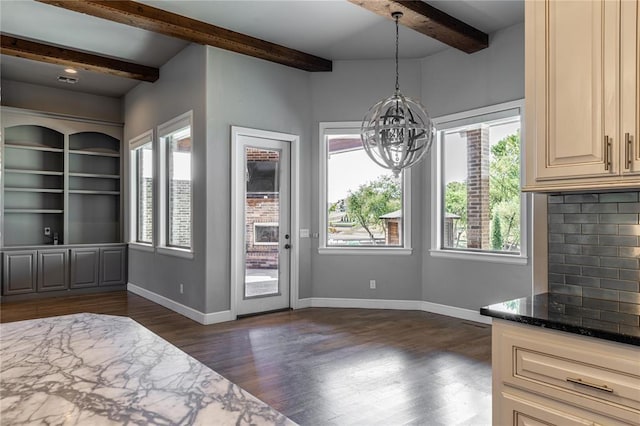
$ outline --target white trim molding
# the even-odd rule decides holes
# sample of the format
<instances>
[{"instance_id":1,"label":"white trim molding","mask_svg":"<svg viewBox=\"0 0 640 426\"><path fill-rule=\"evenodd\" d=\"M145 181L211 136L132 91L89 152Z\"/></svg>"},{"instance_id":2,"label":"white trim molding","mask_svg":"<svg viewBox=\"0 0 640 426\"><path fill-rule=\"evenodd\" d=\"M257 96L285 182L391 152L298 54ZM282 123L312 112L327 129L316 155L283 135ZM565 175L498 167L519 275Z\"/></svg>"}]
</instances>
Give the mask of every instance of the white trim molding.
<instances>
[{"instance_id":1,"label":"white trim molding","mask_svg":"<svg viewBox=\"0 0 640 426\"><path fill-rule=\"evenodd\" d=\"M400 300L374 299L331 298L321 298L316 297L298 300L298 309L314 307L329 308L351 308L374 309L409 310L414 310L433 313L485 324L491 324L491 318L481 315L478 311L430 302L424 301Z\"/></svg>"},{"instance_id":2,"label":"white trim molding","mask_svg":"<svg viewBox=\"0 0 640 426\"><path fill-rule=\"evenodd\" d=\"M235 319L231 314L230 310L212 313L204 313L170 299L166 297L131 283L127 283L127 290L133 293L160 305L203 325L209 325L217 323L226 322Z\"/></svg>"}]
</instances>

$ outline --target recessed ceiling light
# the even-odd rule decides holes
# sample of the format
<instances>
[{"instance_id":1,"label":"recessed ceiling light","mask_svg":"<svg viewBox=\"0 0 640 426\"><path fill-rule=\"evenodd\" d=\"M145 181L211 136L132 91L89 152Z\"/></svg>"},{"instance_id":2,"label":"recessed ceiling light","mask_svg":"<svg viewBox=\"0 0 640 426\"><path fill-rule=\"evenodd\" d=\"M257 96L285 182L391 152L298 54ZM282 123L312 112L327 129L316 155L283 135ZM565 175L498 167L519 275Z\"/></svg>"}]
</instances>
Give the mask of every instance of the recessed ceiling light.
<instances>
[{"instance_id":1,"label":"recessed ceiling light","mask_svg":"<svg viewBox=\"0 0 640 426\"><path fill-rule=\"evenodd\" d=\"M64 70L66 73L73 74L77 74L78 71L72 68L67 68Z\"/></svg>"}]
</instances>

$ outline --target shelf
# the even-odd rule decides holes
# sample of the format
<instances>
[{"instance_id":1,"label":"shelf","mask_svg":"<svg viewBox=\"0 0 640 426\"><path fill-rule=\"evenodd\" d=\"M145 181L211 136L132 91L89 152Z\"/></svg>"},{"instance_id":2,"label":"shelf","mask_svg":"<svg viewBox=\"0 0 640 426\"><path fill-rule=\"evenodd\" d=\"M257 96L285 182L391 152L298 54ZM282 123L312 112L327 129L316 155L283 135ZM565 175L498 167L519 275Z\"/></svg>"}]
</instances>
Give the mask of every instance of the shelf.
<instances>
[{"instance_id":1,"label":"shelf","mask_svg":"<svg viewBox=\"0 0 640 426\"><path fill-rule=\"evenodd\" d=\"M81 173L69 173L69 177L94 178L115 179L120 179L120 175L103 174Z\"/></svg>"},{"instance_id":2,"label":"shelf","mask_svg":"<svg viewBox=\"0 0 640 426\"><path fill-rule=\"evenodd\" d=\"M120 195L120 191L112 191L92 190L69 190L68 192L71 194L85 194L104 195Z\"/></svg>"},{"instance_id":3,"label":"shelf","mask_svg":"<svg viewBox=\"0 0 640 426\"><path fill-rule=\"evenodd\" d=\"M22 213L33 213L40 214L44 213L51 214L62 214L64 210L48 209L17 209L5 208L4 212L5 214Z\"/></svg>"},{"instance_id":4,"label":"shelf","mask_svg":"<svg viewBox=\"0 0 640 426\"><path fill-rule=\"evenodd\" d=\"M61 148L54 148L42 145L43 146L27 145L23 145L8 143L5 142L5 148L16 149L30 150L50 152L61 153L65 150Z\"/></svg>"},{"instance_id":5,"label":"shelf","mask_svg":"<svg viewBox=\"0 0 640 426\"><path fill-rule=\"evenodd\" d=\"M119 158L121 154L108 151L86 150L69 150L69 154L84 155L91 155L95 156L112 157Z\"/></svg>"},{"instance_id":6,"label":"shelf","mask_svg":"<svg viewBox=\"0 0 640 426\"><path fill-rule=\"evenodd\" d=\"M39 188L30 188L10 187L6 187L4 188L5 192L19 192L42 193L63 193L64 191L63 189L59 189Z\"/></svg>"},{"instance_id":7,"label":"shelf","mask_svg":"<svg viewBox=\"0 0 640 426\"><path fill-rule=\"evenodd\" d=\"M5 173L27 174L40 175L62 176L65 173L63 172L54 171L38 170L13 169L6 168Z\"/></svg>"}]
</instances>

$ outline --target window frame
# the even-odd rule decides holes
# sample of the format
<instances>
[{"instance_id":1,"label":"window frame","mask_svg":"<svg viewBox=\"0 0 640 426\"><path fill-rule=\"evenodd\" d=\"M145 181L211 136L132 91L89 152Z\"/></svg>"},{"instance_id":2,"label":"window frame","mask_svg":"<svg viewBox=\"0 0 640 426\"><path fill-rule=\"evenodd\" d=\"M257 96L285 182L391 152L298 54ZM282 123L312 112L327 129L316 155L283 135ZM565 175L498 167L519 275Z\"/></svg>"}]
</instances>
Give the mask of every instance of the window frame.
<instances>
[{"instance_id":1,"label":"window frame","mask_svg":"<svg viewBox=\"0 0 640 426\"><path fill-rule=\"evenodd\" d=\"M510 264L519 264L523 265L528 263L528 245L529 221L527 212L531 202L530 194L521 192L520 197L520 254L513 254L484 250L472 250L443 248L443 194L444 190L442 182L442 161L443 153L440 133L443 129L438 127L446 123L472 119L474 117L484 116L516 109L520 112L520 185L522 186L525 171L524 154L525 122L524 99L468 110L444 116L438 117L433 120L436 127L436 139L433 143L431 157L431 194L434 199L431 205L431 247L429 251L432 257L461 259Z\"/></svg>"},{"instance_id":2,"label":"window frame","mask_svg":"<svg viewBox=\"0 0 640 426\"><path fill-rule=\"evenodd\" d=\"M327 246L327 216L328 154L327 136L338 134L351 133L360 135L361 122L347 121L343 122L319 122L319 202L320 212L319 219L319 243L318 254L327 254L366 255L409 255L413 253L411 237L411 168L402 170L403 194L402 208L403 212L403 229L402 246L363 246L357 247Z\"/></svg>"},{"instance_id":3,"label":"window frame","mask_svg":"<svg viewBox=\"0 0 640 426\"><path fill-rule=\"evenodd\" d=\"M159 253L191 259L195 256L193 248L194 244L193 237L195 236L193 214L194 210L193 205L194 181L193 158L194 137L193 120L193 112L189 111L158 126L157 129L159 166L158 175L158 185L159 189L158 193L158 244L156 249ZM191 224L190 233L190 247L168 245L169 235L169 190L169 160L168 155L169 147L166 140L173 134L187 127L190 127L191 139L190 166L191 170L191 183L190 190L191 194L190 211Z\"/></svg>"},{"instance_id":4,"label":"window frame","mask_svg":"<svg viewBox=\"0 0 640 426\"><path fill-rule=\"evenodd\" d=\"M148 130L129 141L130 181L129 179L130 203L129 238L129 243L132 247L146 251L154 251L155 235L155 225L154 214L156 206L155 191L156 177L154 135L152 130ZM151 165L152 169L152 202L151 217L152 225L151 242L138 241L138 218L139 214L138 193L139 176L138 175L138 151L147 144L151 144L152 155L153 160Z\"/></svg>"}]
</instances>

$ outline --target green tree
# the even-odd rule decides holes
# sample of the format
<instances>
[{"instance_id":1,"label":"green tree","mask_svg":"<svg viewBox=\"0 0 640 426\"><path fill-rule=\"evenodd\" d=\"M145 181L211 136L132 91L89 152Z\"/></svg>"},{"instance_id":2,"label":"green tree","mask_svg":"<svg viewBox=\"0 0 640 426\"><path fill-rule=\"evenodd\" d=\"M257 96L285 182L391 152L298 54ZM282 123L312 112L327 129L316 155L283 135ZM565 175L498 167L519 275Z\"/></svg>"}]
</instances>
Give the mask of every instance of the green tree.
<instances>
[{"instance_id":1,"label":"green tree","mask_svg":"<svg viewBox=\"0 0 640 426\"><path fill-rule=\"evenodd\" d=\"M390 176L383 175L370 182L360 186L355 192L349 191L346 201L347 207L347 213L350 219L356 222L365 229L372 241L376 241L373 233L374 227L381 227L386 235L386 230L380 216L392 212L401 208L401 204L402 197L400 184L396 179Z\"/></svg>"},{"instance_id":2,"label":"green tree","mask_svg":"<svg viewBox=\"0 0 640 426\"><path fill-rule=\"evenodd\" d=\"M467 186L466 182L453 181L448 183L445 190L445 212L459 216L460 216L459 222L466 225L467 217Z\"/></svg>"},{"instance_id":3,"label":"green tree","mask_svg":"<svg viewBox=\"0 0 640 426\"><path fill-rule=\"evenodd\" d=\"M502 234L501 223L499 214L495 214L493 218L492 225L492 229L491 242L493 250L503 250L503 246L504 244Z\"/></svg>"}]
</instances>

